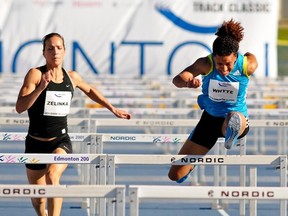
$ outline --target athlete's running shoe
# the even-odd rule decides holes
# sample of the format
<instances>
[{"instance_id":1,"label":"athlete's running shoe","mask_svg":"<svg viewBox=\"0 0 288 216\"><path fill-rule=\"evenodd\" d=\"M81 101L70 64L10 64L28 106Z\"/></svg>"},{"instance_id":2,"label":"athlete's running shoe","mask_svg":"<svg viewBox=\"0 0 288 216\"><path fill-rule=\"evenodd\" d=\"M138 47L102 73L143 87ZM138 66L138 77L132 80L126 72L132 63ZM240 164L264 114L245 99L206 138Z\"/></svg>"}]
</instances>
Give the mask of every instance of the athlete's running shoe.
<instances>
[{"instance_id":1,"label":"athlete's running shoe","mask_svg":"<svg viewBox=\"0 0 288 216\"><path fill-rule=\"evenodd\" d=\"M231 148L236 142L239 135L239 132L241 124L241 116L237 113L233 113L228 123L226 131L225 140L225 148L227 149L231 149Z\"/></svg>"}]
</instances>

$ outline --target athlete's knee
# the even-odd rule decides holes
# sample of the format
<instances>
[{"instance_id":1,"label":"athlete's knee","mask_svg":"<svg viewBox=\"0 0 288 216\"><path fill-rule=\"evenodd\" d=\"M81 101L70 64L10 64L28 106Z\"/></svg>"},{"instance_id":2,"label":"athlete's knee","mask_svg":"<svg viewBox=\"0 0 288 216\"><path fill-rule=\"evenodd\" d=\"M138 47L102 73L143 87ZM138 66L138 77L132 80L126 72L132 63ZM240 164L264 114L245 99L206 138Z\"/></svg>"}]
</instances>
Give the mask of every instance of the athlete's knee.
<instances>
[{"instance_id":1,"label":"athlete's knee","mask_svg":"<svg viewBox=\"0 0 288 216\"><path fill-rule=\"evenodd\" d=\"M178 181L180 179L179 175L176 175L178 174L170 171L169 170L168 176L171 181Z\"/></svg>"},{"instance_id":2,"label":"athlete's knee","mask_svg":"<svg viewBox=\"0 0 288 216\"><path fill-rule=\"evenodd\" d=\"M61 174L55 170L48 170L46 174L46 180L47 184L56 185L58 185L60 181Z\"/></svg>"},{"instance_id":3,"label":"athlete's knee","mask_svg":"<svg viewBox=\"0 0 288 216\"><path fill-rule=\"evenodd\" d=\"M46 198L31 198L33 206L36 208L38 208L42 205L45 205L46 203Z\"/></svg>"}]
</instances>

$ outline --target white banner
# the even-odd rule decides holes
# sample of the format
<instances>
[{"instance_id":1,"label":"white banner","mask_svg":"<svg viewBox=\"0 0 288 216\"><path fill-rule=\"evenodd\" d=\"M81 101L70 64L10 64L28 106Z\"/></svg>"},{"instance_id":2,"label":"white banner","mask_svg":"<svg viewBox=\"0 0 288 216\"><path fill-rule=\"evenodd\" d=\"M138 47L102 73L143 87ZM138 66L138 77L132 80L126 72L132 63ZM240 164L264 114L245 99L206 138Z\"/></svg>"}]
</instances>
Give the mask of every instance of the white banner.
<instances>
[{"instance_id":1,"label":"white banner","mask_svg":"<svg viewBox=\"0 0 288 216\"><path fill-rule=\"evenodd\" d=\"M72 69L77 71L81 74L112 74L129 76L148 75L175 75L198 58L209 54L215 37L215 32L224 20L234 19L242 24L245 30L244 40L240 44L240 52L244 53L248 51L253 53L258 57L259 66L255 76L260 77L277 77L277 41L278 19L278 1L272 0L151 0L32 0L1 0L0 5L0 73L11 73L24 74L32 67L39 66L44 63L41 40L43 36L51 32L57 32L64 35L67 52L64 66L67 70Z\"/></svg>"}]
</instances>

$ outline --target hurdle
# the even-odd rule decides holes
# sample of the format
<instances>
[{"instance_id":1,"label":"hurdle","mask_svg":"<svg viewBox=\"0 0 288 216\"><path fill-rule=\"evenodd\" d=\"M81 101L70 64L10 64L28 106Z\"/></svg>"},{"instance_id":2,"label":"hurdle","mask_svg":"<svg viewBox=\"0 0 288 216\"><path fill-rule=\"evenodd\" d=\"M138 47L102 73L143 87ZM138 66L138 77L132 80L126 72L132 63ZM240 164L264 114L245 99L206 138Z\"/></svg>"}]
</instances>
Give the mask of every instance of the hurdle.
<instances>
[{"instance_id":1,"label":"hurdle","mask_svg":"<svg viewBox=\"0 0 288 216\"><path fill-rule=\"evenodd\" d=\"M166 201L169 199L189 199L214 200L218 199L247 200L276 200L287 201L288 197L288 187L223 187L219 187L199 186L195 187L187 186L181 186L177 187L173 186L148 186L130 185L129 188L130 212L130 216L139 216L139 207L140 201L150 199L163 199ZM281 209L281 216L286 216L287 210Z\"/></svg>"},{"instance_id":2,"label":"hurdle","mask_svg":"<svg viewBox=\"0 0 288 216\"><path fill-rule=\"evenodd\" d=\"M104 154L28 154L0 153L0 164L51 164L55 163L62 164L96 164L95 169L89 170L89 181L91 185L106 185L106 164L107 164L106 160L107 156ZM101 199L97 203L97 209L95 205L96 202L92 199L89 200L84 201L83 206L86 202L86 207L90 206L89 210L91 215L95 214L96 210L99 211L100 208L103 212L103 209L106 204L106 201ZM89 201L89 206L88 204Z\"/></svg>"},{"instance_id":3,"label":"hurdle","mask_svg":"<svg viewBox=\"0 0 288 216\"><path fill-rule=\"evenodd\" d=\"M83 149L81 153L85 154L93 151L94 154L100 154L103 152L103 148L101 144L98 139L99 139L99 135L98 134L88 133L69 133L70 138L72 142L80 142L83 146L82 150ZM0 142L16 142L20 141L24 142L26 138L27 134L27 132L0 132ZM79 169L81 181L84 184L89 184L90 179L91 167L83 166L83 169ZM90 148L94 148L91 151Z\"/></svg>"},{"instance_id":4,"label":"hurdle","mask_svg":"<svg viewBox=\"0 0 288 216\"><path fill-rule=\"evenodd\" d=\"M278 154L287 154L287 146L286 144L287 138L288 120L286 119L260 119L254 120L254 119L250 121L250 127L253 128L259 128L260 130L259 133L263 136L264 131L262 130L261 129L266 128L276 128L278 132ZM260 152L265 152L265 147L264 140L262 139L260 139L260 144L259 149L260 147ZM259 134L258 134L254 137L259 138L258 136Z\"/></svg>"},{"instance_id":5,"label":"hurdle","mask_svg":"<svg viewBox=\"0 0 288 216\"><path fill-rule=\"evenodd\" d=\"M123 165L145 165L182 165L186 164L203 165L243 165L252 165L254 166L259 165L274 166L280 169L280 187L287 187L287 155L266 155L258 156L256 159L254 155L225 155L227 156L219 155L192 156L190 155L107 155L107 162L108 184L115 184L115 178L116 180L115 172L116 166ZM281 200L280 205L281 211L287 212L287 200ZM245 201L243 198L243 202L240 202L240 213L245 215ZM240 182L241 186L245 186L242 182Z\"/></svg>"},{"instance_id":6,"label":"hurdle","mask_svg":"<svg viewBox=\"0 0 288 216\"><path fill-rule=\"evenodd\" d=\"M97 148L102 150L101 152L93 151L89 153L102 153L104 148L105 144L135 143L152 143L164 150L164 154L171 154L175 153L176 147L178 152L179 144L185 142L189 134L137 134L101 133L97 134ZM204 166L198 166L196 170L192 174L192 181L194 185L206 182L205 181L205 173ZM227 151L223 152L223 150L220 151L219 145L224 146L224 138L219 138L216 143L214 150L214 154L227 154ZM214 166L214 182L215 186L220 185L220 176L219 167ZM244 137L238 141L240 148L240 154L246 154L246 146L245 148L246 141ZM241 186L245 186L245 177L246 175L245 170L245 166L240 166L241 178ZM224 166L221 166L222 170L221 177L226 183L227 179L224 175L225 175L225 170ZM197 173L200 175L198 179ZM217 204L214 205L217 206Z\"/></svg>"},{"instance_id":7,"label":"hurdle","mask_svg":"<svg viewBox=\"0 0 288 216\"><path fill-rule=\"evenodd\" d=\"M28 117L24 117L22 116L20 117L7 118L5 117L0 117L0 124L3 125L14 125L23 126L27 126L29 125L29 121ZM84 124L85 121L89 121L91 119L87 118L68 118L68 123L74 125L80 125Z\"/></svg>"},{"instance_id":8,"label":"hurdle","mask_svg":"<svg viewBox=\"0 0 288 216\"><path fill-rule=\"evenodd\" d=\"M75 132L81 133L90 132L90 118L68 118L68 130L71 130ZM26 129L26 132L28 129L29 121L28 117L0 117L0 126L13 126L22 127Z\"/></svg>"},{"instance_id":9,"label":"hurdle","mask_svg":"<svg viewBox=\"0 0 288 216\"><path fill-rule=\"evenodd\" d=\"M44 197L49 198L57 197L70 198L82 198L87 197L91 198L108 199L113 199L113 203L110 203L115 210L115 216L125 216L125 185L56 185L48 185L44 186L40 185L0 185L0 197L7 198L40 198ZM89 216L106 216L106 206L102 205L98 212L90 212Z\"/></svg>"},{"instance_id":10,"label":"hurdle","mask_svg":"<svg viewBox=\"0 0 288 216\"><path fill-rule=\"evenodd\" d=\"M186 116L190 115L193 116L198 117L200 112L203 112L199 109L193 108L129 108L129 107L125 109L134 116L134 115L141 116L145 115L145 117L150 116L177 116L175 115ZM114 117L113 113L107 109L105 108L92 108L74 107L70 107L69 116L70 119L72 115L76 118L82 117L86 118L93 117L98 117L102 115L110 115ZM15 115L19 116L19 115L16 111L16 110L15 106L0 106L0 114L4 116L2 117L8 117L3 115ZM27 111L23 112L27 114Z\"/></svg>"},{"instance_id":11,"label":"hurdle","mask_svg":"<svg viewBox=\"0 0 288 216\"><path fill-rule=\"evenodd\" d=\"M177 119L182 118L192 117L196 118L199 117L202 112L201 110L193 108L129 108L131 107L125 108L127 112L129 112L133 117L134 118L143 118L145 115L145 118L179 118ZM75 116L76 118L81 117L85 117L96 118L98 117L103 118L103 116L110 117L108 116L114 117L113 113L112 113L108 110L105 108L97 108L93 109L93 108L71 107L70 109L69 116ZM1 112L1 106L0 108L0 114ZM4 111L4 106L3 109Z\"/></svg>"},{"instance_id":12,"label":"hurdle","mask_svg":"<svg viewBox=\"0 0 288 216\"><path fill-rule=\"evenodd\" d=\"M103 156L99 159L99 163L94 166L97 166L93 168L93 165L89 163L81 163L73 164L78 166L79 178L81 183L86 185L91 184L103 184L105 181L105 179L101 179L101 177L105 176L105 170L96 168L103 167L104 163L106 166L106 158L107 157ZM99 147L103 147L99 143L97 134L87 133L69 133L72 142L78 142L83 146L81 153L85 155L88 153L93 151L96 154L100 154L104 151ZM0 142L16 142L20 141L24 142L27 136L27 132L0 132ZM82 207L88 207L90 202L87 200L83 200ZM88 158L83 156L82 161ZM93 150L89 149L93 147ZM22 158L26 158L26 155ZM92 174L95 173L95 175Z\"/></svg>"},{"instance_id":13,"label":"hurdle","mask_svg":"<svg viewBox=\"0 0 288 216\"><path fill-rule=\"evenodd\" d=\"M143 126L164 127L190 127L194 126L198 123L199 119L131 119L128 121L123 121L122 119L118 119L104 118L106 119L93 120L95 126L114 126L118 125L125 126ZM288 127L288 119L253 119L250 123L251 128L252 127ZM2 122L1 120L0 123Z\"/></svg>"},{"instance_id":14,"label":"hurdle","mask_svg":"<svg viewBox=\"0 0 288 216\"><path fill-rule=\"evenodd\" d=\"M287 106L284 99L272 99L254 98L247 98L246 101L248 108L263 108L265 105L270 104L276 105L279 108L286 108ZM181 101L181 106L178 106L183 108L187 107L191 107L198 103L193 99L192 100L188 99L181 99L180 97L179 101Z\"/></svg>"},{"instance_id":15,"label":"hurdle","mask_svg":"<svg viewBox=\"0 0 288 216\"><path fill-rule=\"evenodd\" d=\"M121 128L125 126L130 127L145 127L146 133L151 133L151 130L156 130L153 128L162 128L166 131L160 133L168 134L172 132L172 128L177 128L177 131L173 131L173 133L182 134L187 133L187 129L189 128L189 133L199 120L200 119L132 119L128 121L121 119L117 119L105 118L96 120L89 118L84 119L78 118L68 118L68 122L70 126L78 124L77 128L72 131L81 132L90 132L94 133L98 131L98 127L113 127L121 125ZM254 129L259 128L262 135L263 133L263 128L279 128L278 135L279 142L278 143L278 150L277 154L286 154L287 150L287 145L286 147L285 142L288 138L287 137L286 131L288 127L288 120L284 119L254 119L250 121L250 127ZM28 118L0 118L0 125L17 125L28 126L29 121ZM256 146L258 140L260 140L260 144L259 146L260 152L265 152L265 145L263 140L259 138L258 131L256 131L255 139L253 140ZM185 127L186 131L183 131ZM248 133L248 138L250 138Z\"/></svg>"},{"instance_id":16,"label":"hurdle","mask_svg":"<svg viewBox=\"0 0 288 216\"><path fill-rule=\"evenodd\" d=\"M113 127L121 125L121 127L146 127L147 133L151 133L152 129L150 128L162 128L166 131L161 132L166 134L173 133L172 128L178 128L174 133L181 134L187 133L188 132L183 130L189 128L189 134L192 129L198 123L199 119L132 119L128 121L124 121L120 119L110 119L108 118L106 119L91 120L91 125L92 131L97 132L97 127ZM285 141L288 140L286 132L288 128L288 119L254 119L250 121L250 128L252 129L275 128L279 128L278 139L279 139L278 144L278 152L275 154L287 154L287 146ZM265 145L263 140L258 138L260 137L256 133L254 141L255 145L257 140L260 139L260 152L265 152ZM259 132L263 134L263 130L261 131ZM249 133L247 137L249 139Z\"/></svg>"},{"instance_id":17,"label":"hurdle","mask_svg":"<svg viewBox=\"0 0 288 216\"><path fill-rule=\"evenodd\" d=\"M98 148L103 149L106 143L107 144L135 143L152 143L164 150L164 154L171 154L175 153L181 143L185 142L189 134L123 134L115 133L117 134L109 133L105 133L103 134L99 133L97 138L98 144ZM198 184L205 183L205 173L204 166L198 166L196 170L192 174L192 183L196 185ZM227 154L227 151L221 149L219 146L220 145L224 147L224 138L219 138L216 142L214 150L214 154ZM220 174L218 166L214 166L214 182L215 186L220 186ZM238 141L240 148L240 154L246 154L246 148L245 146L246 142L244 137ZM240 170L241 174L241 186L245 186L245 177L246 175L245 170L245 166L241 166ZM224 175L225 175L225 167L221 165L222 173L221 179L225 181L224 183L222 180L222 184L226 183L227 179ZM93 152L93 151L89 153L101 153L103 152ZM214 206L217 206L216 202ZM197 173L199 175L199 179L198 177Z\"/></svg>"},{"instance_id":18,"label":"hurdle","mask_svg":"<svg viewBox=\"0 0 288 216\"><path fill-rule=\"evenodd\" d=\"M89 152L89 149L96 138L92 136L92 137L88 138L85 134L86 133L90 131L90 118L68 118L68 130L71 130L70 129L75 132L75 135L69 133L69 134L71 138L75 142L83 142L87 139L86 145L82 146L84 147L79 150L80 152L85 153ZM0 125L3 126L18 126L22 128L22 127L26 129L26 131L28 130L29 120L27 117L0 117ZM2 133L1 132L2 139L0 139L0 141L22 141L26 140L24 138L27 134L15 132L10 132L10 131L6 133L8 134ZM89 173L89 167L85 166L84 165L83 169L79 169L80 172L84 172ZM89 183L86 181L88 181L86 177L88 175L81 175L84 183L85 184ZM97 144L95 140L95 146L93 143L94 149ZM74 145L76 148L81 145ZM90 140L92 142L88 142L89 138ZM80 134L76 134L76 132L78 133Z\"/></svg>"},{"instance_id":19,"label":"hurdle","mask_svg":"<svg viewBox=\"0 0 288 216\"><path fill-rule=\"evenodd\" d=\"M109 98L109 101L113 104L119 107L133 107L137 108L142 107L147 107L148 104L149 106L150 107L161 107L163 106L172 108L173 107L181 107L177 104L179 104L179 99L175 98L145 98L139 97L141 98ZM80 98L75 98L73 99L74 101L79 100L78 104L80 105L82 102L82 106L84 106L90 103L91 105L91 103L95 104L96 103L89 98L85 97L78 97ZM197 104L197 100L193 99L195 105Z\"/></svg>"}]
</instances>

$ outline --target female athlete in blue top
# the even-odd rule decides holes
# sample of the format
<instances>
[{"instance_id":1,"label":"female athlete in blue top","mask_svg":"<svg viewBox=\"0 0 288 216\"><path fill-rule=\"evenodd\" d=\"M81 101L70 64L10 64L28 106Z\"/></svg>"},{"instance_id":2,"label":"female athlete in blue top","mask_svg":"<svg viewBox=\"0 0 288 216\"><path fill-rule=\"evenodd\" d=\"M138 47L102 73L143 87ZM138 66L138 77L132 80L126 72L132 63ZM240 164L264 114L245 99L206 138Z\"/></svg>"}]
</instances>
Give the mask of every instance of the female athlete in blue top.
<instances>
[{"instance_id":1,"label":"female athlete in blue top","mask_svg":"<svg viewBox=\"0 0 288 216\"><path fill-rule=\"evenodd\" d=\"M223 23L215 34L217 37L213 43L213 49L210 55L198 59L191 65L174 77L173 83L176 87L181 88L185 87L190 88L199 88L202 84L202 94L198 96L198 103L203 112L200 120L178 153L181 155L205 155L215 144L219 137L225 137L225 147L229 150L238 139L243 137L248 133L249 129L246 99L246 95L249 78L255 71L258 65L255 55L248 52L243 55L238 52L239 48L239 44L245 34L243 32L244 28L232 19ZM183 182L194 168L194 165L172 165L168 175L170 179L179 183ZM203 83L196 77L200 75L203 77Z\"/></svg>"}]
</instances>

